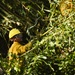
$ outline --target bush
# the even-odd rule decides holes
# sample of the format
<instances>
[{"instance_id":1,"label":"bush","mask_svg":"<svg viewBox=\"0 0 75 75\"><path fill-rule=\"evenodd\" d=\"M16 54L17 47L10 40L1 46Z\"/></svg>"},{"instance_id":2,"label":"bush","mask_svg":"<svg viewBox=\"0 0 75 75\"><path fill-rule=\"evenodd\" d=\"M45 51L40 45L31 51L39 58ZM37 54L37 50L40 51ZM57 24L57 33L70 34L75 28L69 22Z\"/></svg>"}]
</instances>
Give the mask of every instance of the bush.
<instances>
[{"instance_id":1,"label":"bush","mask_svg":"<svg viewBox=\"0 0 75 75\"><path fill-rule=\"evenodd\" d=\"M50 6L49 10L48 8L45 8L44 1L41 2L43 2L41 10L43 11L37 13L43 14L41 15L43 16L39 15L41 16L40 20L45 24L42 28L43 29L39 28L40 29L39 36L37 34L36 37L37 39L35 41L32 47L32 49L20 56L21 60L23 60L22 66L20 68L19 65L19 61L18 61L14 59L11 63L9 67L7 59L3 59L1 58L0 62L3 67L5 68L5 72L9 75L74 75L75 69L75 61L74 63L75 59L75 31L74 27L75 29L74 23L75 15L74 17L75 12L74 11L74 7L73 9L67 16L63 16L61 13L60 8L60 2L61 2L60 0L56 0L52 1L51 0L48 2ZM37 4L40 6L41 6L38 2ZM38 21L39 23L37 24L40 24L40 21ZM33 41L35 38L34 36ZM36 31L35 28L34 31ZM74 0L73 3L74 5ZM38 27L37 25L36 27Z\"/></svg>"}]
</instances>

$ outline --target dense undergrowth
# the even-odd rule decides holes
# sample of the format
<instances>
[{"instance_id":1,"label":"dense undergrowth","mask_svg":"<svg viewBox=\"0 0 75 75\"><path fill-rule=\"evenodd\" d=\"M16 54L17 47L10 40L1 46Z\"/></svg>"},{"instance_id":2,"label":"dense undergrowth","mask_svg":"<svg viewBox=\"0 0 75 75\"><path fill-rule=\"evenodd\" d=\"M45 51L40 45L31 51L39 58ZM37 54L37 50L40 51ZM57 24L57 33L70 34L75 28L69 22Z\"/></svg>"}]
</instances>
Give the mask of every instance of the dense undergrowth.
<instances>
[{"instance_id":1,"label":"dense undergrowth","mask_svg":"<svg viewBox=\"0 0 75 75\"><path fill-rule=\"evenodd\" d=\"M37 3L37 1L31 3L33 4L33 3L37 4L37 6L41 8L41 11L39 11L40 9L36 12L33 14L38 13L39 16L37 16L39 20L37 25L35 26L37 29L37 31L35 29L36 28L32 28L33 30L30 31L34 32L38 32L38 34L36 33L36 37L34 36L33 39L37 38L34 43L32 47L33 48L19 57L23 60L22 66L20 68L19 63L20 63L19 61L14 59L11 63L11 65L8 64L8 58L0 58L0 63L3 67L6 74L7 72L7 75L74 75L75 73L75 24L74 26L75 22L75 18L74 5L71 12L66 16L67 15L63 16L61 13L60 8L60 4L61 0L52 0L54 1L49 0L48 3L49 4L48 7L46 7L48 8L44 7L48 5L44 5L45 1L44 1ZM31 9L30 7L30 11L33 12L34 12L32 8L33 8L33 5ZM43 24L41 27L41 22L40 22L41 20ZM74 4L74 0L72 3ZM39 4L43 3L42 4L42 5ZM68 1L70 0L66 0ZM40 23L40 27L39 25ZM23 28L22 26L21 28ZM27 26L27 23L26 24Z\"/></svg>"}]
</instances>

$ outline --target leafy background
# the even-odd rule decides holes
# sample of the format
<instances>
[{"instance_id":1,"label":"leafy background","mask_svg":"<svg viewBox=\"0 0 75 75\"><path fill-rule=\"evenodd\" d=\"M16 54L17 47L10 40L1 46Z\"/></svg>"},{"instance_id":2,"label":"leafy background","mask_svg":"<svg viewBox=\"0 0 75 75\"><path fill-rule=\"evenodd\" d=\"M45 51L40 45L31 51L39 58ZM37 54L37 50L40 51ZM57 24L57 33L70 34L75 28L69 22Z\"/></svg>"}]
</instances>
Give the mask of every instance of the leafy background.
<instances>
[{"instance_id":1,"label":"leafy background","mask_svg":"<svg viewBox=\"0 0 75 75\"><path fill-rule=\"evenodd\" d=\"M66 1L71 1L73 5L71 9L73 10L67 14L69 15L63 15L60 9L61 4L62 0L26 0L11 0L13 1L7 0L2 0L0 3L0 31L2 36L6 41L9 47L10 42L8 40L5 36L8 35L9 30L16 27L17 28L21 30L21 32L25 32L31 38L27 39L28 42L33 39L37 38L34 43L32 47L33 48L19 57L23 60L22 67L19 66L19 62L18 61L14 59L11 63L11 65L9 66L7 58L0 58L0 65L2 65L4 70L7 75L74 75L75 73L75 24L75 8L74 4L75 4L74 0L65 0ZM62 6L63 8L65 7L63 6ZM65 1L63 0L63 2ZM69 7L68 9L70 9ZM26 39L25 37L24 39Z\"/></svg>"}]
</instances>

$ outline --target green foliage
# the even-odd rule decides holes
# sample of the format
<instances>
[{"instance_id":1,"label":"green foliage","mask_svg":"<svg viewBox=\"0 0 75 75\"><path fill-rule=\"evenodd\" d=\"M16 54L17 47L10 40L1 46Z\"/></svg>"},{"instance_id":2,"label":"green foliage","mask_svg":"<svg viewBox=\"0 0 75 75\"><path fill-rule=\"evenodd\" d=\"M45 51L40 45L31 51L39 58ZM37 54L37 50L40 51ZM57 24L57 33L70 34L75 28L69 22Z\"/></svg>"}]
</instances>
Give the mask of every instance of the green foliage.
<instances>
[{"instance_id":1,"label":"green foliage","mask_svg":"<svg viewBox=\"0 0 75 75\"><path fill-rule=\"evenodd\" d=\"M75 27L74 22L75 24L74 18L75 20L75 13L73 9L72 12L70 12L68 16L62 16L59 8L60 2L62 0L58 0L50 1L52 0L46 1L49 4L47 5L44 0L39 1L39 0L34 1L30 0L21 0L21 2L16 2L20 0L13 0L15 4L16 5L14 5L9 2L8 2L6 6L9 6L10 9L10 6L12 11L12 8L15 13L17 8L17 13L19 13L19 15L13 14L14 15L10 14L11 15L10 17L6 16L4 17L9 18L8 21L5 21L6 20L3 16L2 25L5 22L4 28L5 24L8 28L6 27L9 31L9 27L10 28L13 28L14 25L12 26L12 22L16 23L19 23L20 28L26 31L26 29L28 30L31 26L32 27L31 31L28 33L33 32L31 33L35 32L36 36L37 39L33 45L32 49L20 56L20 59L23 60L22 66L20 67L19 65L20 61L16 60L15 59L11 61L10 66L8 63L8 59L4 59L0 58L0 64L4 67L5 71L8 75L74 75L75 69L75 36ZM20 4L21 3L25 8L25 9L19 6ZM4 5L5 4L5 0L3 0ZM23 14L25 16L22 18ZM16 27L18 27L18 24L17 25ZM32 38L35 39L35 37ZM9 13L8 11L7 13ZM20 19L19 17L20 15ZM10 23L10 25L8 24ZM10 27L11 25L12 27ZM23 28L27 28L25 29ZM36 27L36 31L35 29ZM8 22L9 20L9 23Z\"/></svg>"}]
</instances>

